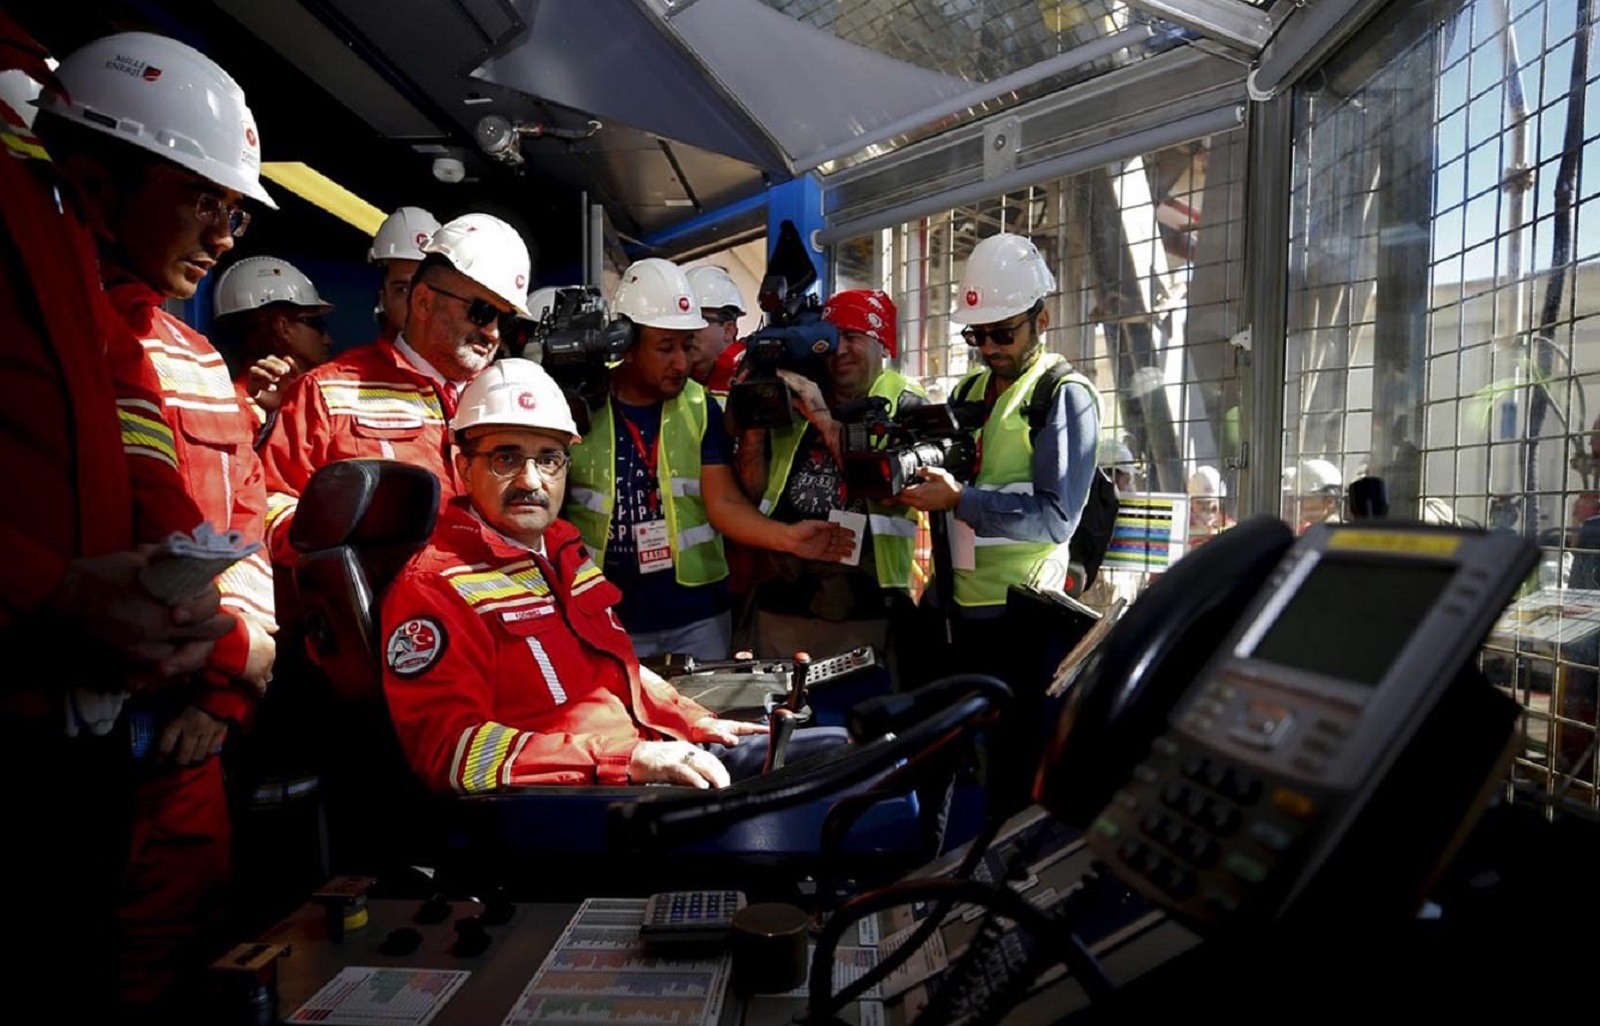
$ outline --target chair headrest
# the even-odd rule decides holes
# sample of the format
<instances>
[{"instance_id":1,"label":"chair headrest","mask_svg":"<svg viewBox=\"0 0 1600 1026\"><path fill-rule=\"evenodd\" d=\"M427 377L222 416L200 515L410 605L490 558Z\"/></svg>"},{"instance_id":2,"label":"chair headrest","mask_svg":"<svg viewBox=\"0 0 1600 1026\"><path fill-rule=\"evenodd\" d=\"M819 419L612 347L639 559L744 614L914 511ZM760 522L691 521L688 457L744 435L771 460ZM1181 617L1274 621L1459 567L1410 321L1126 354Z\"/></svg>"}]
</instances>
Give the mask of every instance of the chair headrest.
<instances>
[{"instance_id":1,"label":"chair headrest","mask_svg":"<svg viewBox=\"0 0 1600 1026\"><path fill-rule=\"evenodd\" d=\"M370 546L420 544L429 538L437 518L441 486L433 473L425 468L394 460L359 459L334 462L316 470L303 492L290 527L289 543L300 553L316 552L347 545Z\"/></svg>"}]
</instances>

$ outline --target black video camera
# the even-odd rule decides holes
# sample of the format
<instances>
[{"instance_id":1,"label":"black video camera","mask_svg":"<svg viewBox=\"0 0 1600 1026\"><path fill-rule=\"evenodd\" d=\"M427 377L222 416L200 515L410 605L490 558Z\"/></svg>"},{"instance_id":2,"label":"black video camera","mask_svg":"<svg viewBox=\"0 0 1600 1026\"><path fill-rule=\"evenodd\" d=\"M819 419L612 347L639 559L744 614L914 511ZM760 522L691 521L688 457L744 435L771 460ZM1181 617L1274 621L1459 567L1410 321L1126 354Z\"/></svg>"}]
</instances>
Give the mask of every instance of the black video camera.
<instances>
[{"instance_id":1,"label":"black video camera","mask_svg":"<svg viewBox=\"0 0 1600 1026\"><path fill-rule=\"evenodd\" d=\"M807 292L817 280L817 269L792 221L783 220L757 300L767 318L764 327L746 338L740 379L729 390L728 409L739 426L749 428L770 428L788 425L792 420L792 399L788 387L776 373L780 368L797 372L817 382L826 395L828 378L824 358L838 350L838 329L822 320L820 300Z\"/></svg>"},{"instance_id":2,"label":"black video camera","mask_svg":"<svg viewBox=\"0 0 1600 1026\"><path fill-rule=\"evenodd\" d=\"M523 357L540 363L566 394L580 433L585 435L590 427L589 408L603 402L609 388L610 366L623 356L631 337L627 324L609 319L600 291L589 286L559 289L541 318L533 324L522 352Z\"/></svg>"},{"instance_id":3,"label":"black video camera","mask_svg":"<svg viewBox=\"0 0 1600 1026\"><path fill-rule=\"evenodd\" d=\"M902 405L893 418L888 417L888 400L875 396L837 414L844 425L843 451L846 488L850 497L877 500L893 497L918 480L924 468L941 467L959 480L968 481L975 475L978 455L973 431L982 425L985 413L982 403Z\"/></svg>"}]
</instances>

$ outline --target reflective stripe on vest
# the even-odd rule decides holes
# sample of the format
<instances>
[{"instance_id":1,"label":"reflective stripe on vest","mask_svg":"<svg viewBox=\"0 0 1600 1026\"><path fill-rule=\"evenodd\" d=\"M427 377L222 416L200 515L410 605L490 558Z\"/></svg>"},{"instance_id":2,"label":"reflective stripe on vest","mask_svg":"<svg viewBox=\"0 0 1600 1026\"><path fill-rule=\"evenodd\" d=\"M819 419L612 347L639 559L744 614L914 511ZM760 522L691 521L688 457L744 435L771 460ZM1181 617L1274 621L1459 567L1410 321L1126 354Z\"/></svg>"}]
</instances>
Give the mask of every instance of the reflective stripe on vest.
<instances>
[{"instance_id":1,"label":"reflective stripe on vest","mask_svg":"<svg viewBox=\"0 0 1600 1026\"><path fill-rule=\"evenodd\" d=\"M685 586L700 586L726 579L728 571L720 535L710 523L701 494L700 448L707 425L707 406L704 388L691 380L681 394L663 405L657 448L657 473L665 508L669 543L677 582ZM616 500L616 437L610 396L594 414L590 430L573 449L564 517L577 528L597 563L603 566Z\"/></svg>"},{"instance_id":2,"label":"reflective stripe on vest","mask_svg":"<svg viewBox=\"0 0 1600 1026\"><path fill-rule=\"evenodd\" d=\"M1000 395L981 429L982 464L974 486L985 490L1018 494L1033 494L1033 443L1026 410L1036 384L1049 368L1065 359L1059 354L1043 353ZM955 570L954 596L958 605L972 607L1005 604L1008 585L1025 581L1036 565L1060 548L1065 553L1066 543L1016 541L1008 537L974 537L973 570ZM972 372L958 384L952 395L978 400L985 396L991 371L984 369ZM1075 372L1063 380L1092 389L1092 384Z\"/></svg>"},{"instance_id":3,"label":"reflective stripe on vest","mask_svg":"<svg viewBox=\"0 0 1600 1026\"><path fill-rule=\"evenodd\" d=\"M909 589L914 556L914 543L918 521L918 511L905 507L888 507L869 501L868 527L873 537L873 556L880 587ZM797 450L806 428L806 423L802 421L771 431L772 460L768 475L766 491L759 505L760 511L768 516L775 509L789 480ZM882 397L889 402L888 415L894 417L900 396L907 390L926 399L926 393L922 387L896 371L885 370L877 376L868 392L869 397Z\"/></svg>"}]
</instances>

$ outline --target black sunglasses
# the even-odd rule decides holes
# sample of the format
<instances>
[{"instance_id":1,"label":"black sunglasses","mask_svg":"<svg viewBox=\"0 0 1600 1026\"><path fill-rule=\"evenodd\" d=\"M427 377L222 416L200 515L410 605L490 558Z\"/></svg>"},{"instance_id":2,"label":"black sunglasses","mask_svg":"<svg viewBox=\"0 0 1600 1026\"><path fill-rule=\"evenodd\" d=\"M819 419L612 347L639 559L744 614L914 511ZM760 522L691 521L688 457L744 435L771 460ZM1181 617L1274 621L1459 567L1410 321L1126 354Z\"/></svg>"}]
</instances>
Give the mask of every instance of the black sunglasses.
<instances>
[{"instance_id":1,"label":"black sunglasses","mask_svg":"<svg viewBox=\"0 0 1600 1026\"><path fill-rule=\"evenodd\" d=\"M486 327L502 316L502 312L491 303L481 298L468 298L438 287L430 283L422 283L433 291L462 302L467 305L466 316L469 321L479 327Z\"/></svg>"},{"instance_id":2,"label":"black sunglasses","mask_svg":"<svg viewBox=\"0 0 1600 1026\"><path fill-rule=\"evenodd\" d=\"M1024 324L1032 324L1035 314L1030 312L1021 320L1005 326L989 328L969 326L962 330L961 336L969 346L980 347L988 341L992 341L999 346L1006 347L1014 343L1018 332Z\"/></svg>"},{"instance_id":3,"label":"black sunglasses","mask_svg":"<svg viewBox=\"0 0 1600 1026\"><path fill-rule=\"evenodd\" d=\"M325 333L327 330L327 323L326 319L323 315L318 314L314 315L292 315L292 319L310 328L315 331Z\"/></svg>"}]
</instances>

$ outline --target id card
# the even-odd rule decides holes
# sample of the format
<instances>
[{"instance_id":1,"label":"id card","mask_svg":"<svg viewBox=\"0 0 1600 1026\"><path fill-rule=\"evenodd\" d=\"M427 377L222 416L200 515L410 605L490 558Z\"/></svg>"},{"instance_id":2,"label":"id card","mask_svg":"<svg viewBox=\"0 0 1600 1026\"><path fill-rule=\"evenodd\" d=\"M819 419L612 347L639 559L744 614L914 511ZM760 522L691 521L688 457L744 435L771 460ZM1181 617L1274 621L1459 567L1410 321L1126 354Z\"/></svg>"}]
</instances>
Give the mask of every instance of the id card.
<instances>
[{"instance_id":1,"label":"id card","mask_svg":"<svg viewBox=\"0 0 1600 1026\"><path fill-rule=\"evenodd\" d=\"M632 527L640 574L647 574L671 568L673 564L666 521L661 519L636 524Z\"/></svg>"}]
</instances>

